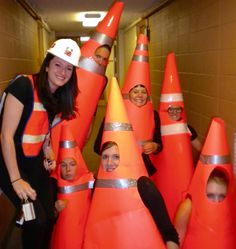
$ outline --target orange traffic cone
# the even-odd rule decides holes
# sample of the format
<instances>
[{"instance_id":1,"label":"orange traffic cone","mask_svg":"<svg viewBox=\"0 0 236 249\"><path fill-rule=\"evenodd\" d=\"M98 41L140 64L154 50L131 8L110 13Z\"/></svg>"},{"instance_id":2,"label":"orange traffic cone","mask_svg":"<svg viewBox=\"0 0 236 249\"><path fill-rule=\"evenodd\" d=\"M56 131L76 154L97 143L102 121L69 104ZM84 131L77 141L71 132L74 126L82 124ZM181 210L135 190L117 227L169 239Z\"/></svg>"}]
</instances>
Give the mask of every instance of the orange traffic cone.
<instances>
[{"instance_id":1,"label":"orange traffic cone","mask_svg":"<svg viewBox=\"0 0 236 249\"><path fill-rule=\"evenodd\" d=\"M170 53L167 57L164 79L161 92L159 112L161 123L161 130L163 146L162 152L157 155L154 160L155 166L157 168L157 172L154 177L155 182L163 196L170 216L172 220L176 211L176 209L183 197L183 193L187 190L194 170L193 163L190 139L190 135L187 128L186 117L184 109L184 103L177 71L174 53Z\"/></svg>"},{"instance_id":2,"label":"orange traffic cone","mask_svg":"<svg viewBox=\"0 0 236 249\"><path fill-rule=\"evenodd\" d=\"M140 155L137 148L132 130L132 126L128 120L119 87L115 78L113 78L110 89L104 127L104 131L102 139L103 143L110 141L114 142L118 145L119 155L119 164L117 168L110 172L105 171L101 162L96 183L94 193L85 233L84 249L101 248L106 249L111 248L116 249L120 248L124 249L137 248L142 249L165 248L159 233L147 209L144 205L139 195L137 188L137 179L141 176L147 174Z\"/></svg>"},{"instance_id":3,"label":"orange traffic cone","mask_svg":"<svg viewBox=\"0 0 236 249\"><path fill-rule=\"evenodd\" d=\"M98 25L95 32L92 36L89 41L84 44L81 49L81 56L79 64L80 68L76 69L77 74L78 86L80 92L77 98L77 102L78 112L76 118L72 120L68 121L63 121L69 123L70 128L77 142L81 151L87 138L89 129L93 119L97 104L102 93L106 85L106 76L105 78L106 65L100 65L95 62L93 58L95 51L99 46L107 44L111 48L116 35L120 18L122 13L124 3L116 0L105 17ZM60 133L60 124L52 129L52 142L55 153L56 154L58 150L58 144Z\"/></svg>"},{"instance_id":4,"label":"orange traffic cone","mask_svg":"<svg viewBox=\"0 0 236 249\"><path fill-rule=\"evenodd\" d=\"M198 163L193 177L190 186L187 196L191 199L192 207L187 232L183 244L183 249L189 248L194 249L200 248L205 249L234 249L236 244L235 205L235 184L232 166L230 160L225 128L223 120L219 118L213 118ZM226 196L222 202L213 202L206 197L206 188L209 177L215 169L219 170L224 173L224 174L228 180L228 187Z\"/></svg>"},{"instance_id":5,"label":"orange traffic cone","mask_svg":"<svg viewBox=\"0 0 236 249\"><path fill-rule=\"evenodd\" d=\"M86 222L91 200L91 189L93 186L94 180L93 175L89 173L76 142L69 129L69 126L63 125L60 143L58 159L57 162L59 166L57 167L58 173L57 182L58 190L57 199L66 203L66 207L60 212L56 223L54 227L52 238L51 247L53 249L77 249L82 248L82 244ZM66 159L74 159L78 165L75 165L69 166L72 162L63 162L68 165L64 166L66 173L62 177L61 166L61 162ZM63 178L67 176L67 179Z\"/></svg>"},{"instance_id":6,"label":"orange traffic cone","mask_svg":"<svg viewBox=\"0 0 236 249\"><path fill-rule=\"evenodd\" d=\"M136 140L142 153L142 145L148 141L152 141L153 137L153 132L155 127L153 106L151 100L151 92L150 75L150 71L148 59L148 39L146 35L140 34L138 37L138 39L135 51L127 72L122 90L122 93L127 113L130 121L133 127ZM141 84L146 88L148 95L147 103L142 106L137 106L129 100L129 93L132 88Z\"/></svg>"}]
</instances>

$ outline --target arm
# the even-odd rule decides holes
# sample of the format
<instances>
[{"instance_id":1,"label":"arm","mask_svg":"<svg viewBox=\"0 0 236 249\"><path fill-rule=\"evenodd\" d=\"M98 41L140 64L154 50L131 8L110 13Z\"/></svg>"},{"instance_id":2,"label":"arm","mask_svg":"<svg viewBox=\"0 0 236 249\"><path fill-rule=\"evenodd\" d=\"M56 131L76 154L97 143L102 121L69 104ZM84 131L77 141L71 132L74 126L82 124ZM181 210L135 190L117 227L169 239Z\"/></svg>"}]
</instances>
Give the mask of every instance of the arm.
<instances>
[{"instance_id":1,"label":"arm","mask_svg":"<svg viewBox=\"0 0 236 249\"><path fill-rule=\"evenodd\" d=\"M189 222L192 206L191 200L188 198L185 200L180 204L174 219L174 224L179 235L180 239L180 243L182 244L186 233L188 224Z\"/></svg>"},{"instance_id":2,"label":"arm","mask_svg":"<svg viewBox=\"0 0 236 249\"><path fill-rule=\"evenodd\" d=\"M191 143L193 147L196 151L200 152L202 148L202 145L198 137L193 140L191 140Z\"/></svg>"},{"instance_id":3,"label":"arm","mask_svg":"<svg viewBox=\"0 0 236 249\"><path fill-rule=\"evenodd\" d=\"M137 184L138 190L141 198L144 204L148 209L150 212L163 239L166 244L168 249L173 249L178 248L179 241L178 239L178 235L173 225L170 220L163 198L158 190L152 181L147 177L143 176L138 179Z\"/></svg>"},{"instance_id":4,"label":"arm","mask_svg":"<svg viewBox=\"0 0 236 249\"><path fill-rule=\"evenodd\" d=\"M1 141L2 151L4 159L9 175L13 187L16 193L20 199L27 199L29 196L32 200L36 200L36 193L34 189L32 189L30 185L21 178L17 163L16 156L14 141L14 135L18 126L23 110L23 104L16 98L12 94L8 94L6 98L4 109L2 125L1 136Z\"/></svg>"},{"instance_id":5,"label":"arm","mask_svg":"<svg viewBox=\"0 0 236 249\"><path fill-rule=\"evenodd\" d=\"M104 118L100 126L97 136L95 140L95 142L93 148L95 153L96 152L99 156L100 154L100 150L102 139L103 132L104 126L104 120L105 122Z\"/></svg>"}]
</instances>

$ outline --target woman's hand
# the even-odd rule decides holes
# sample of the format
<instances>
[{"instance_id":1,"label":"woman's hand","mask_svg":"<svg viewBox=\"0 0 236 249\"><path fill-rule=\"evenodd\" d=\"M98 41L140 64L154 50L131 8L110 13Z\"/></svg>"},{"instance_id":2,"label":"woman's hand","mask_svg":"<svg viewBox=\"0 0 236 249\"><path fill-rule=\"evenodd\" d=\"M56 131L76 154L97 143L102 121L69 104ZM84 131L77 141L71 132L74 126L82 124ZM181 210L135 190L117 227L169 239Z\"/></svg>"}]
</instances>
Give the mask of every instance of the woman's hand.
<instances>
[{"instance_id":1,"label":"woman's hand","mask_svg":"<svg viewBox=\"0 0 236 249\"><path fill-rule=\"evenodd\" d=\"M56 167L56 161L55 160L51 160L46 158L44 160L44 168L45 166L46 170L51 171L55 169Z\"/></svg>"},{"instance_id":2,"label":"woman's hand","mask_svg":"<svg viewBox=\"0 0 236 249\"><path fill-rule=\"evenodd\" d=\"M55 207L58 212L61 212L65 207L66 209L67 203L68 205L68 200L66 199L60 199L62 200L57 200L55 203Z\"/></svg>"},{"instance_id":3,"label":"woman's hand","mask_svg":"<svg viewBox=\"0 0 236 249\"><path fill-rule=\"evenodd\" d=\"M143 148L143 153L146 154L151 154L157 151L158 147L158 144L154 142L148 142L144 143L144 144L142 148Z\"/></svg>"},{"instance_id":4,"label":"woman's hand","mask_svg":"<svg viewBox=\"0 0 236 249\"><path fill-rule=\"evenodd\" d=\"M27 200L29 197L32 200L36 200L36 192L30 185L30 184L25 181L21 178L19 178L19 179L12 182L12 186L14 190L18 196L21 200Z\"/></svg>"},{"instance_id":5,"label":"woman's hand","mask_svg":"<svg viewBox=\"0 0 236 249\"><path fill-rule=\"evenodd\" d=\"M46 139L43 146L44 156L45 156L44 163L44 167L47 169L45 170L51 171L55 169L56 167L55 155L52 148L50 141L50 139L49 134L46 138Z\"/></svg>"}]
</instances>

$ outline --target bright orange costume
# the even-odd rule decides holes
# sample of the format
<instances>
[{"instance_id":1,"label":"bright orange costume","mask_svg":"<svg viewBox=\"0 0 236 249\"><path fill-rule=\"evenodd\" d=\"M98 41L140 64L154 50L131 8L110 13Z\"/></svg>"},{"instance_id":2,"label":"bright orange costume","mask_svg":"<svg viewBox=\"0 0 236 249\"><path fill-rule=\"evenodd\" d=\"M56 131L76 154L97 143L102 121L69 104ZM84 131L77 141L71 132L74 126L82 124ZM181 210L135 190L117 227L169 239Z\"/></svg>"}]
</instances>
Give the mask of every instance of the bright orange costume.
<instances>
[{"instance_id":1,"label":"bright orange costume","mask_svg":"<svg viewBox=\"0 0 236 249\"><path fill-rule=\"evenodd\" d=\"M189 132L187 128L186 117L184 110L184 103L177 71L174 53L170 53L167 57L165 72L161 93L159 111L161 123L161 131L163 147L163 150L155 157L154 162L157 172L153 179L163 196L171 219L173 220L177 207L183 199L183 194L188 188L194 170L193 163L190 136ZM177 121L171 120L167 111L170 106L178 106L182 107L181 120Z\"/></svg>"},{"instance_id":2,"label":"bright orange costume","mask_svg":"<svg viewBox=\"0 0 236 249\"><path fill-rule=\"evenodd\" d=\"M148 55L148 37L142 34L139 34L137 43L132 60L130 64L127 72L122 90L122 93L128 117L133 127L135 137L138 144L140 146L147 141L152 141L153 137L154 129L155 125L154 118L153 106L151 100L151 94L150 73ZM146 104L140 107L138 107L129 100L129 93L132 88L139 84L143 85L146 89L148 94L148 100Z\"/></svg>"},{"instance_id":3,"label":"bright orange costume","mask_svg":"<svg viewBox=\"0 0 236 249\"><path fill-rule=\"evenodd\" d=\"M75 119L68 121L62 121L69 124L71 130L77 142L80 149L82 150L87 137L88 133L96 108L97 104L102 93L106 85L106 79L105 74L106 66L102 65L98 65L93 58L96 49L100 46L106 44L112 47L113 42L115 38L124 4L119 1L115 1L108 12L104 19L100 22L96 28L96 32L92 36L89 41L84 44L81 49L81 56L79 64L79 68L76 69L78 83L78 87L80 91L77 98L77 102L78 112ZM61 123L52 129L52 139L53 147L56 154L59 148L57 148L60 134Z\"/></svg>"},{"instance_id":4,"label":"bright orange costume","mask_svg":"<svg viewBox=\"0 0 236 249\"><path fill-rule=\"evenodd\" d=\"M58 196L57 194L58 200L66 200L67 204L65 208L60 212L56 223L54 227L52 238L51 247L53 249L78 249L82 248L82 244L84 236L84 231L91 200L91 188L93 188L94 179L91 173L89 173L86 166L79 149L69 130L69 126L64 125L61 130L62 132L59 151L58 160L58 164L65 158L73 158L77 160L78 166L77 172L74 180L70 181L65 180L61 178L60 171L60 167L58 167Z\"/></svg>"},{"instance_id":5,"label":"bright orange costume","mask_svg":"<svg viewBox=\"0 0 236 249\"><path fill-rule=\"evenodd\" d=\"M235 187L234 178L229 156L229 152L223 120L215 117L212 121L201 155L188 192L188 195L192 202L192 209L190 218L182 249L189 249L187 248L196 249L234 249L236 245L236 229L235 216L236 212L235 207ZM223 170L227 176L229 181L228 186L226 198L221 202L213 202L206 197L206 188L208 179L211 173L215 169Z\"/></svg>"},{"instance_id":6,"label":"bright orange costume","mask_svg":"<svg viewBox=\"0 0 236 249\"><path fill-rule=\"evenodd\" d=\"M85 233L85 240L83 249L129 249L133 248L140 249L150 249L157 248L164 249L165 247L158 230L148 210L143 203L137 189L137 179L143 175L147 175L142 159L138 150L132 130L131 124L129 123L119 88L115 78L113 78L109 94L107 111L105 121L103 137L102 142L111 141L116 142L119 148L120 158L119 166L113 172L107 172L103 170L102 163L100 167L95 185L94 193Z\"/></svg>"}]
</instances>

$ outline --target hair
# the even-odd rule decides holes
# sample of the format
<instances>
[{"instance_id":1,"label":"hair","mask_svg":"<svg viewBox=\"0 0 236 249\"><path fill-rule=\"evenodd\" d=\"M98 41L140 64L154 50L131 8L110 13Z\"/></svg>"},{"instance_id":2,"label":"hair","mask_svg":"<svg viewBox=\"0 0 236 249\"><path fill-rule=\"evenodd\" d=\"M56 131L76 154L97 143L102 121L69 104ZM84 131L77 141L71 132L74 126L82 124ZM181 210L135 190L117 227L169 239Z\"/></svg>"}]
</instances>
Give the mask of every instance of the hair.
<instances>
[{"instance_id":1,"label":"hair","mask_svg":"<svg viewBox=\"0 0 236 249\"><path fill-rule=\"evenodd\" d=\"M208 179L207 183L212 182L212 181L218 184L228 186L228 182L229 182L228 178L225 172L222 170L216 168L216 169L213 170L210 175Z\"/></svg>"},{"instance_id":2,"label":"hair","mask_svg":"<svg viewBox=\"0 0 236 249\"><path fill-rule=\"evenodd\" d=\"M136 85L132 88L129 90L129 93L134 89L137 87L142 87L146 89L146 91L147 91L146 87L142 84L138 84Z\"/></svg>"},{"instance_id":3,"label":"hair","mask_svg":"<svg viewBox=\"0 0 236 249\"><path fill-rule=\"evenodd\" d=\"M95 51L96 53L97 49L104 48L108 50L110 52L111 52L111 48L108 44L104 44L102 45L97 47Z\"/></svg>"},{"instance_id":4,"label":"hair","mask_svg":"<svg viewBox=\"0 0 236 249\"><path fill-rule=\"evenodd\" d=\"M79 92L77 84L77 80L76 71L75 67L73 65L73 70L72 75L68 82L64 85L56 90L54 94L52 94L49 87L48 76L46 69L49 65L50 62L55 56L49 53L48 52L41 66L39 73L34 75L34 80L36 89L40 100L48 112L54 114L62 113L61 118L64 119L70 119L74 117L77 110L76 103L76 98Z\"/></svg>"},{"instance_id":5,"label":"hair","mask_svg":"<svg viewBox=\"0 0 236 249\"><path fill-rule=\"evenodd\" d=\"M113 141L108 141L104 143L103 143L101 148L100 151L100 155L104 152L102 151L106 151L105 150L110 148L114 146L117 146L118 147L117 143Z\"/></svg>"}]
</instances>

